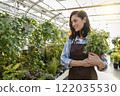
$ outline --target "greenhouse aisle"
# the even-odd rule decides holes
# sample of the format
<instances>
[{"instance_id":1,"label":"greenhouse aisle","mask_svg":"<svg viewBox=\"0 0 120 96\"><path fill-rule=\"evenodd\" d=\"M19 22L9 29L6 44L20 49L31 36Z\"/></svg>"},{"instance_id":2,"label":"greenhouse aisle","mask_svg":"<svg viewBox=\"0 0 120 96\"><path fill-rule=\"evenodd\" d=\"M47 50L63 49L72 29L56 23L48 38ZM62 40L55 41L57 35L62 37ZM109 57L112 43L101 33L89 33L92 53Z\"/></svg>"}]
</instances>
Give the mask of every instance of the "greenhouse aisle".
<instances>
[{"instance_id":1,"label":"greenhouse aisle","mask_svg":"<svg viewBox=\"0 0 120 96\"><path fill-rule=\"evenodd\" d=\"M120 70L115 70L112 65L112 64L111 62L108 66L108 69L107 70L102 72L98 71L97 70L98 76L98 80L119 80L120 79L119 74L120 74Z\"/></svg>"},{"instance_id":2,"label":"greenhouse aisle","mask_svg":"<svg viewBox=\"0 0 120 96\"><path fill-rule=\"evenodd\" d=\"M96 69L98 68L95 68L97 72L98 76L98 80L120 80L120 69L114 69L113 67L113 63L111 62L110 61L109 57L107 58L108 62L108 69L105 71L101 72ZM68 70L58 78L55 80L67 80L67 77L69 70Z\"/></svg>"},{"instance_id":3,"label":"greenhouse aisle","mask_svg":"<svg viewBox=\"0 0 120 96\"><path fill-rule=\"evenodd\" d=\"M120 80L120 69L114 69L113 64L114 63L110 62L110 58L111 57L107 56L108 65L108 69L107 70L103 72L98 72L97 70L98 74L99 80Z\"/></svg>"}]
</instances>

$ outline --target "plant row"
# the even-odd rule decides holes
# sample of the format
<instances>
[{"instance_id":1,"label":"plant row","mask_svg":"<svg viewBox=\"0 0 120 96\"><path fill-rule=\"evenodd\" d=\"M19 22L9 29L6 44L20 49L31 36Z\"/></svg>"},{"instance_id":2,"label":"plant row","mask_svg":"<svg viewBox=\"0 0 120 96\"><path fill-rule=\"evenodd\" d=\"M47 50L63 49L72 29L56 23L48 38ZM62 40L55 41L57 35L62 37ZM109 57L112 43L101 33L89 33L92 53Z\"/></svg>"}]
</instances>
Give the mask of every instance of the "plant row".
<instances>
[{"instance_id":1,"label":"plant row","mask_svg":"<svg viewBox=\"0 0 120 96\"><path fill-rule=\"evenodd\" d=\"M117 38L112 39L112 43L114 46L114 48L109 51L110 58L113 63L115 69L118 69L118 65L120 69L120 37L115 37Z\"/></svg>"},{"instance_id":2,"label":"plant row","mask_svg":"<svg viewBox=\"0 0 120 96\"><path fill-rule=\"evenodd\" d=\"M60 57L66 38L64 38L64 35L66 35L69 33L65 31L58 28L55 24L50 21L41 22L28 17L24 17L24 16L20 18L11 16L9 14L5 13L0 13L0 79L3 80L47 80L54 79L57 75L59 73L63 72L64 68L60 63Z\"/></svg>"}]
</instances>

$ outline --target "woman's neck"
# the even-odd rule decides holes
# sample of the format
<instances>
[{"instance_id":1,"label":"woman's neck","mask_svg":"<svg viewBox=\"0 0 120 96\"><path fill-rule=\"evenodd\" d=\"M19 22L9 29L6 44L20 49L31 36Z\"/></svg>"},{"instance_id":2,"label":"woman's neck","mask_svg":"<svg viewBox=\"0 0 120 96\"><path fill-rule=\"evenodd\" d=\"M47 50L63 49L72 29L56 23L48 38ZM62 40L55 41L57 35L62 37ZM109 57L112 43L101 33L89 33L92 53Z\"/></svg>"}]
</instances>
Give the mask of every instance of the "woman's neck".
<instances>
[{"instance_id":1,"label":"woman's neck","mask_svg":"<svg viewBox=\"0 0 120 96\"><path fill-rule=\"evenodd\" d=\"M83 32L80 32L80 40L81 39L85 38L81 35L81 33Z\"/></svg>"},{"instance_id":2,"label":"woman's neck","mask_svg":"<svg viewBox=\"0 0 120 96\"><path fill-rule=\"evenodd\" d=\"M81 39L85 38L81 35L80 38Z\"/></svg>"}]
</instances>

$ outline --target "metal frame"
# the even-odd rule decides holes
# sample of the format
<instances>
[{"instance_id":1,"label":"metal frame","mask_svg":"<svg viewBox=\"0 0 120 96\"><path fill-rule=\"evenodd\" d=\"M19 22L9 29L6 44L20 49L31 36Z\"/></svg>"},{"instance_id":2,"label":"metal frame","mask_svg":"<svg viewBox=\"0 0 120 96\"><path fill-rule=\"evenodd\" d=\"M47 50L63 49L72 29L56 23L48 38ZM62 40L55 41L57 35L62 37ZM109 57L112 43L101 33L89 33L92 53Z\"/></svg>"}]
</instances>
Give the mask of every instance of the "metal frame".
<instances>
[{"instance_id":1,"label":"metal frame","mask_svg":"<svg viewBox=\"0 0 120 96\"><path fill-rule=\"evenodd\" d=\"M110 4L98 5L87 6L81 7L77 7L64 9L51 10L49 11L60 11L69 10L80 9L91 8L98 7L111 6L120 5L120 3L112 3Z\"/></svg>"},{"instance_id":2,"label":"metal frame","mask_svg":"<svg viewBox=\"0 0 120 96\"><path fill-rule=\"evenodd\" d=\"M33 3L35 2L32 1L34 0L29 0L29 3L30 1L33 5L34 4L34 5L31 6L28 4L24 2L18 1L18 2L23 4L28 7L30 8L27 10L33 9L31 10L35 10L35 11L40 13L51 18L55 17L57 14L55 14L52 12L44 8L37 4L40 2ZM59 18L58 21L62 23L63 23L63 20L67 21L63 18ZM37 6L41 9L43 10L40 10L34 7L35 4L36 7ZM27 14L26 13L26 15L27 15Z\"/></svg>"},{"instance_id":3,"label":"metal frame","mask_svg":"<svg viewBox=\"0 0 120 96\"><path fill-rule=\"evenodd\" d=\"M82 6L77 2L79 1L75 0L79 6L80 7Z\"/></svg>"},{"instance_id":4,"label":"metal frame","mask_svg":"<svg viewBox=\"0 0 120 96\"><path fill-rule=\"evenodd\" d=\"M20 0L14 0L20 3L21 4L22 4L28 8L26 11L19 8L15 6L10 5L0 1L0 3L11 8L16 8L14 9L19 10L23 12L22 14L18 14L17 10L15 14L14 12L10 10L5 8L4 6L0 6L0 10L3 11L7 12L13 15L20 16L25 15L25 16L29 15L27 16L32 16L36 17L41 20L48 20L43 17L44 16L45 16L49 18L49 20L56 21L56 19L58 23L59 21L60 25L61 23L60 28L64 28L67 26L63 26L67 23L68 23L68 18L70 18L62 15L60 11L66 11L66 10L70 13L71 10L78 9L93 8L94 8L94 9L95 13L95 15L89 15L90 17L99 16L115 15L120 15L120 13L102 14L96 14L96 10L95 8L98 7L111 6L120 5L120 3L102 4L107 2L110 1L110 0L104 2L98 5L94 5L93 0L91 0L92 5L90 6L81 6L79 2L77 1L79 0L74 0L78 5L80 7L68 8L67 8L63 5L61 0L56 0L56 3L57 1L59 5L63 7L62 9L57 9L51 8L53 7L48 5L50 4L45 3L44 0L39 0L35 2L34 0L24 0L23 2ZM41 16L39 16L33 13L30 13L30 10L35 10L33 11L37 12L41 14ZM43 4L47 7L49 7L53 10L48 10L48 9L41 6L41 4ZM55 15L54 11L58 12ZM115 19L113 20L117 20L119 19ZM58 25L57 22L56 24Z\"/></svg>"},{"instance_id":5,"label":"metal frame","mask_svg":"<svg viewBox=\"0 0 120 96\"><path fill-rule=\"evenodd\" d=\"M2 12L6 12L14 16L20 17L23 16L26 11L23 10L11 5L5 3L0 1L0 3L11 8L14 8L23 12L25 12L21 14L12 12L11 10L6 9L2 6L0 6L1 13ZM37 19L42 21L46 21L47 19L44 18L34 14L28 12L28 16L30 16L34 17L34 19ZM35 18L35 17L36 17L37 18Z\"/></svg>"},{"instance_id":6,"label":"metal frame","mask_svg":"<svg viewBox=\"0 0 120 96\"><path fill-rule=\"evenodd\" d=\"M29 7L25 14L25 17L27 15L28 11L40 2L44 1L42 0L38 0L38 1L33 4L33 5Z\"/></svg>"}]
</instances>

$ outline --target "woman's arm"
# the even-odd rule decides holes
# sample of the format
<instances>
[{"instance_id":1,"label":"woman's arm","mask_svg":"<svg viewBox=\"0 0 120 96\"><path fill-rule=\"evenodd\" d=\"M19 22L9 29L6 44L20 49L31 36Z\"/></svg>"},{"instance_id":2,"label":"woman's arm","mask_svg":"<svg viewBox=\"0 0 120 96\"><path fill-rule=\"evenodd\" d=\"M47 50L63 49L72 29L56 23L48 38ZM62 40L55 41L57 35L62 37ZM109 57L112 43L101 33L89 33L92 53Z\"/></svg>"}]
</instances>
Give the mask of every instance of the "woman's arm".
<instances>
[{"instance_id":1,"label":"woman's arm","mask_svg":"<svg viewBox=\"0 0 120 96\"><path fill-rule=\"evenodd\" d=\"M69 65L72 60L72 59L69 58L71 46L71 40L68 39L65 44L64 47L63 51L61 55L61 59L60 57L61 61L61 64L66 67L69 68L71 67Z\"/></svg>"},{"instance_id":2,"label":"woman's arm","mask_svg":"<svg viewBox=\"0 0 120 96\"><path fill-rule=\"evenodd\" d=\"M107 67L106 63L104 63L101 59L98 64L98 70L101 71Z\"/></svg>"},{"instance_id":3,"label":"woman's arm","mask_svg":"<svg viewBox=\"0 0 120 96\"><path fill-rule=\"evenodd\" d=\"M62 51L61 58L61 63L62 65L68 67L66 68L71 68L73 66L85 66L83 67L95 66L90 64L87 62L87 59L81 60L74 60L69 58L70 54L71 45L72 41L68 39L65 45L64 46L63 53Z\"/></svg>"},{"instance_id":4,"label":"woman's arm","mask_svg":"<svg viewBox=\"0 0 120 96\"><path fill-rule=\"evenodd\" d=\"M88 53L88 61L89 63L97 66L99 68L97 69L101 71L107 68L107 61L104 57L104 59L101 59L98 55L94 53L90 53L89 55Z\"/></svg>"},{"instance_id":5,"label":"woman's arm","mask_svg":"<svg viewBox=\"0 0 120 96\"><path fill-rule=\"evenodd\" d=\"M72 66L81 66L85 67L96 66L92 64L91 65L88 61L88 58L87 58L83 60L72 60L69 65Z\"/></svg>"}]
</instances>

